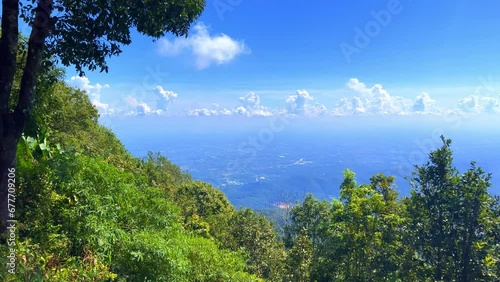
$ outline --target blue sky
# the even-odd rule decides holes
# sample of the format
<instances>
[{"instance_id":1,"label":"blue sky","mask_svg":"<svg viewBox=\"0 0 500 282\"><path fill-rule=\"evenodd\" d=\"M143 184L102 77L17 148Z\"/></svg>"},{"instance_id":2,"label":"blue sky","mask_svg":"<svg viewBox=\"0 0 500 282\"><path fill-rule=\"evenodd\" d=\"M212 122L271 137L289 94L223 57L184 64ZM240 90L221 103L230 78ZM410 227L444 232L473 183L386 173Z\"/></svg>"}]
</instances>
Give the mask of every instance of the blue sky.
<instances>
[{"instance_id":1,"label":"blue sky","mask_svg":"<svg viewBox=\"0 0 500 282\"><path fill-rule=\"evenodd\" d=\"M132 44L123 48L122 54L109 60L109 73L88 72L85 78L72 77L77 73L68 67L67 78L70 84L86 90L103 115L165 115L232 116L321 115L414 115L419 118L422 114L439 115L457 113L498 115L500 111L500 18L498 1L450 1L383 0L363 1L345 0L308 2L304 1L220 0L208 0L203 14L193 26L187 39L168 36L157 41L134 33Z\"/></svg>"}]
</instances>

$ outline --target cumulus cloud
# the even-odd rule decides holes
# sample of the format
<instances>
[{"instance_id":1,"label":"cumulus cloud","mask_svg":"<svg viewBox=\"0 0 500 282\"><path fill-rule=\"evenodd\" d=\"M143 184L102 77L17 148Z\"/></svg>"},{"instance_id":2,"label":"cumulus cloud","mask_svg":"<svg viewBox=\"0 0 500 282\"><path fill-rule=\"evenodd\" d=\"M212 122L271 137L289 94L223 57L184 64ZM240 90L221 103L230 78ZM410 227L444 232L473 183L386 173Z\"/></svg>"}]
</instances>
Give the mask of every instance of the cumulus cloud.
<instances>
[{"instance_id":1,"label":"cumulus cloud","mask_svg":"<svg viewBox=\"0 0 500 282\"><path fill-rule=\"evenodd\" d=\"M428 93L424 92L422 92L416 99L413 105L413 111L418 112L427 112L431 111L432 108L436 101L430 97Z\"/></svg>"},{"instance_id":2,"label":"cumulus cloud","mask_svg":"<svg viewBox=\"0 0 500 282\"><path fill-rule=\"evenodd\" d=\"M203 108L199 109L194 109L188 110L186 114L190 116L212 116L217 115L219 114L218 110Z\"/></svg>"},{"instance_id":3,"label":"cumulus cloud","mask_svg":"<svg viewBox=\"0 0 500 282\"><path fill-rule=\"evenodd\" d=\"M102 85L98 83L92 85L87 77L73 76L69 80L69 85L79 89L87 93L90 99L92 104L98 109L100 114L104 115L113 113L114 109L112 109L108 104L101 102L101 90L106 88L110 88L108 84Z\"/></svg>"},{"instance_id":4,"label":"cumulus cloud","mask_svg":"<svg viewBox=\"0 0 500 282\"><path fill-rule=\"evenodd\" d=\"M225 34L214 35L210 35L208 28L203 23L199 23L194 26L193 31L194 33L186 38L177 38L172 41L165 39L161 39L159 42L159 53L166 56L175 56L180 54L186 50L190 51L194 57L197 68L204 69L213 64L225 64L236 58L236 56L249 52L244 42L235 40Z\"/></svg>"},{"instance_id":5,"label":"cumulus cloud","mask_svg":"<svg viewBox=\"0 0 500 282\"><path fill-rule=\"evenodd\" d=\"M366 111L363 101L358 97L353 97L352 102L352 107L353 113L358 114L367 112Z\"/></svg>"},{"instance_id":6,"label":"cumulus cloud","mask_svg":"<svg viewBox=\"0 0 500 282\"><path fill-rule=\"evenodd\" d=\"M315 99L305 90L297 90L295 94L291 95L286 98L287 108L288 112L292 114L302 115L304 114L306 109L305 108L307 102Z\"/></svg>"},{"instance_id":7,"label":"cumulus cloud","mask_svg":"<svg viewBox=\"0 0 500 282\"><path fill-rule=\"evenodd\" d=\"M415 101L403 97L392 95L380 84L376 84L371 87L367 87L363 82L361 82L356 78L352 78L346 83L347 88L354 91L357 95L350 98L343 98L340 101L332 111L334 115L368 114L387 115L406 115L417 112L420 113L431 113L435 112L435 108L433 106L435 102L428 94L424 92L418 96Z\"/></svg>"},{"instance_id":8,"label":"cumulus cloud","mask_svg":"<svg viewBox=\"0 0 500 282\"><path fill-rule=\"evenodd\" d=\"M484 97L482 100L484 111L487 113L499 113L500 111L500 100L492 97Z\"/></svg>"},{"instance_id":9,"label":"cumulus cloud","mask_svg":"<svg viewBox=\"0 0 500 282\"><path fill-rule=\"evenodd\" d=\"M168 109L168 107L171 101L175 100L178 96L178 94L172 91L166 90L164 90L162 86L159 85L154 88L154 93L157 99L156 102L157 109L164 110Z\"/></svg>"},{"instance_id":10,"label":"cumulus cloud","mask_svg":"<svg viewBox=\"0 0 500 282\"><path fill-rule=\"evenodd\" d=\"M297 90L294 95L289 95L286 99L287 106L286 109L286 113L296 115L301 115L312 116L323 115L327 113L327 108L323 105L319 103L311 104L310 102L314 100L314 97L309 94L306 90Z\"/></svg>"},{"instance_id":11,"label":"cumulus cloud","mask_svg":"<svg viewBox=\"0 0 500 282\"><path fill-rule=\"evenodd\" d=\"M304 111L306 115L311 116L320 116L324 115L328 113L328 109L324 105L317 103L313 105L307 104L304 106L305 110Z\"/></svg>"},{"instance_id":12,"label":"cumulus cloud","mask_svg":"<svg viewBox=\"0 0 500 282\"><path fill-rule=\"evenodd\" d=\"M127 96L125 99L125 104L128 106L127 115L139 115L158 114L156 115L164 114L168 112L170 103L175 100L178 96L178 94L174 92L169 90L165 90L161 85L157 85L152 91L152 95L144 95L141 100L139 100L132 96Z\"/></svg>"},{"instance_id":13,"label":"cumulus cloud","mask_svg":"<svg viewBox=\"0 0 500 282\"><path fill-rule=\"evenodd\" d=\"M157 114L161 114L162 110L160 109L156 110L152 110L151 106L147 104L147 103L143 101L139 101L135 98L131 96L129 96L125 98L125 100L127 105L133 109L127 114L132 115L140 115Z\"/></svg>"},{"instance_id":14,"label":"cumulus cloud","mask_svg":"<svg viewBox=\"0 0 500 282\"><path fill-rule=\"evenodd\" d=\"M239 98L239 100L243 107L253 109L259 108L260 106L260 97L256 94L253 92L249 92L244 96Z\"/></svg>"},{"instance_id":15,"label":"cumulus cloud","mask_svg":"<svg viewBox=\"0 0 500 282\"><path fill-rule=\"evenodd\" d=\"M349 87L360 94L361 94L364 99L364 106L365 112L377 113L386 115L391 114L404 114L409 102L408 100L401 97L396 96L392 96L385 90L381 84L376 84L370 88L368 88L362 83L357 84L354 82L360 82L356 79L350 79L350 85L355 84L357 87Z\"/></svg>"},{"instance_id":16,"label":"cumulus cloud","mask_svg":"<svg viewBox=\"0 0 500 282\"><path fill-rule=\"evenodd\" d=\"M463 98L458 101L458 110L465 113L485 113L492 114L500 112L500 101L498 98L490 97L482 97L478 95L472 95L467 97Z\"/></svg>"},{"instance_id":17,"label":"cumulus cloud","mask_svg":"<svg viewBox=\"0 0 500 282\"><path fill-rule=\"evenodd\" d=\"M221 109L216 109L200 108L198 109L190 109L185 113L189 116L226 116L233 115L233 111L229 110L225 108Z\"/></svg>"},{"instance_id":18,"label":"cumulus cloud","mask_svg":"<svg viewBox=\"0 0 500 282\"><path fill-rule=\"evenodd\" d=\"M147 114L151 112L151 108L145 103L144 102L140 102L136 107L137 112L139 115L143 115Z\"/></svg>"},{"instance_id":19,"label":"cumulus cloud","mask_svg":"<svg viewBox=\"0 0 500 282\"><path fill-rule=\"evenodd\" d=\"M346 83L346 87L356 93L351 97L345 97L340 100L331 112L335 115L354 115L358 114L391 115L431 114L442 114L448 112L478 114L483 113L487 113L491 114L500 113L500 97L489 97L476 94L465 97L459 100L456 108L451 107L443 108L436 107L436 100L431 97L428 93L423 92L414 99L409 99L400 96L392 95L380 84L375 84L370 87L356 78L352 78Z\"/></svg>"},{"instance_id":20,"label":"cumulus cloud","mask_svg":"<svg viewBox=\"0 0 500 282\"><path fill-rule=\"evenodd\" d=\"M273 114L268 108L260 104L260 97L253 92L248 92L245 96L239 97L240 106L232 109L225 109L227 108L220 109L219 105L215 103L213 104L211 109L205 108L187 110L186 114L192 116L216 116L223 115L227 116L232 115L249 116L247 117L258 116L272 116Z\"/></svg>"},{"instance_id":21,"label":"cumulus cloud","mask_svg":"<svg viewBox=\"0 0 500 282\"><path fill-rule=\"evenodd\" d=\"M342 98L335 108L332 111L334 115L339 115L362 114L367 112L367 110L364 105L364 101L359 97L352 97L352 99L344 98Z\"/></svg>"},{"instance_id":22,"label":"cumulus cloud","mask_svg":"<svg viewBox=\"0 0 500 282\"><path fill-rule=\"evenodd\" d=\"M237 108L236 107L235 113L240 115L253 116L270 116L273 114L267 108L260 104L260 97L256 94L253 92L249 92L244 96L239 98L239 99L241 106Z\"/></svg>"},{"instance_id":23,"label":"cumulus cloud","mask_svg":"<svg viewBox=\"0 0 500 282\"><path fill-rule=\"evenodd\" d=\"M211 116L228 115L232 115L233 113L232 111L225 108L221 109L219 104L217 103L213 103L211 109L207 108L200 108L187 110L186 113L189 116Z\"/></svg>"},{"instance_id":24,"label":"cumulus cloud","mask_svg":"<svg viewBox=\"0 0 500 282\"><path fill-rule=\"evenodd\" d=\"M352 78L348 81L347 86L348 88L364 96L369 95L367 96L372 96L372 89L366 87L366 85L358 80L357 78ZM382 88L381 85L377 84L376 86L380 88Z\"/></svg>"}]
</instances>

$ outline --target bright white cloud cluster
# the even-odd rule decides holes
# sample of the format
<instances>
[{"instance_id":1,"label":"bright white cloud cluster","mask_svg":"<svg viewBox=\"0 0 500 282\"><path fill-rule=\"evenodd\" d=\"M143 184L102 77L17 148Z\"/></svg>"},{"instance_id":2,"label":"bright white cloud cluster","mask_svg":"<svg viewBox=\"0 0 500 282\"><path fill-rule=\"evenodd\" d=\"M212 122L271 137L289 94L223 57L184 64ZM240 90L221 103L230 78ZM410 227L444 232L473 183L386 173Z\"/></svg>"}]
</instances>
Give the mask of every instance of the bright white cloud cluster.
<instances>
[{"instance_id":1,"label":"bright white cloud cluster","mask_svg":"<svg viewBox=\"0 0 500 282\"><path fill-rule=\"evenodd\" d=\"M413 105L412 109L416 112L426 113L427 112L431 112L433 111L433 107L436 101L430 97L428 93L424 92L423 92L418 96L417 96L416 100Z\"/></svg>"},{"instance_id":2,"label":"bright white cloud cluster","mask_svg":"<svg viewBox=\"0 0 500 282\"><path fill-rule=\"evenodd\" d=\"M314 104L310 104L310 101L313 101L315 99L305 90L297 90L295 94L291 95L286 98L287 108L287 113L297 115L305 115L309 116L326 114L327 110L325 106L318 103Z\"/></svg>"},{"instance_id":3,"label":"bright white cloud cluster","mask_svg":"<svg viewBox=\"0 0 500 282\"><path fill-rule=\"evenodd\" d=\"M211 109L205 108L196 109L192 109L187 111L186 114L190 116L220 116L218 115L227 116L231 115L234 113L232 111L225 108L221 109L220 108L219 104L215 103L213 103Z\"/></svg>"},{"instance_id":4,"label":"bright white cloud cluster","mask_svg":"<svg viewBox=\"0 0 500 282\"><path fill-rule=\"evenodd\" d=\"M246 116L250 117L255 116L271 116L274 114L261 104L260 103L260 97L253 92L248 92L245 96L239 97L240 106L230 110L225 108L220 109L219 104L213 104L211 109L206 108L196 109L192 109L187 111L187 115L194 116L211 116L226 115L224 116L233 115Z\"/></svg>"},{"instance_id":5,"label":"bright white cloud cluster","mask_svg":"<svg viewBox=\"0 0 500 282\"><path fill-rule=\"evenodd\" d=\"M153 88L150 95L144 95L139 101L136 97L130 96L125 97L125 103L128 108L127 115L144 115L153 114L157 115L166 113L169 109L170 103L175 100L179 96L176 92L169 90L165 90L161 85L157 85L157 86Z\"/></svg>"},{"instance_id":6,"label":"bright white cloud cluster","mask_svg":"<svg viewBox=\"0 0 500 282\"><path fill-rule=\"evenodd\" d=\"M391 95L382 85L376 84L371 87L367 87L364 83L360 82L357 78L351 78L347 84L347 88L354 91L357 95L350 98L342 98L332 112L336 115L368 114L387 115L408 115L414 113L437 113L437 110L434 106L435 101L428 95L430 94L424 92L417 96L415 101L403 97Z\"/></svg>"},{"instance_id":7,"label":"bright white cloud cluster","mask_svg":"<svg viewBox=\"0 0 500 282\"><path fill-rule=\"evenodd\" d=\"M132 110L128 113L131 115L145 115L153 113L152 109L151 108L148 104L142 101L139 101L135 98L131 96L126 96L125 100L128 106L132 107ZM158 111L153 112L158 113Z\"/></svg>"},{"instance_id":8,"label":"bright white cloud cluster","mask_svg":"<svg viewBox=\"0 0 500 282\"><path fill-rule=\"evenodd\" d=\"M297 90L296 94L288 96L286 100L288 112L294 114L304 114L307 101L310 101L314 99L307 91L303 90Z\"/></svg>"},{"instance_id":9,"label":"bright white cloud cluster","mask_svg":"<svg viewBox=\"0 0 500 282\"><path fill-rule=\"evenodd\" d=\"M171 101L175 100L178 96L178 94L172 91L166 90L164 90L162 86L159 85L154 88L155 92L154 93L157 98L156 105L158 109L163 110L167 110L169 105Z\"/></svg>"},{"instance_id":10,"label":"bright white cloud cluster","mask_svg":"<svg viewBox=\"0 0 500 282\"><path fill-rule=\"evenodd\" d=\"M253 117L258 116L263 117L268 116L283 115L317 116L326 114L328 111L324 105L317 103L313 104L309 103L315 99L305 90L297 90L296 94L286 97L286 109L276 109L272 110L268 107L261 104L260 97L253 92L248 92L245 96L239 97L240 105L233 109L221 108L216 104L209 109L208 108L192 109L187 111L187 115L194 116L230 116L228 115Z\"/></svg>"},{"instance_id":11,"label":"bright white cloud cluster","mask_svg":"<svg viewBox=\"0 0 500 282\"><path fill-rule=\"evenodd\" d=\"M423 92L413 99L392 95L379 84L368 87L362 82L355 78L351 78L346 84L346 89L354 93L350 97L342 97L335 107L328 109L322 104L318 103L312 95L305 90L297 90L295 94L285 97L283 107L278 105L272 108L262 104L260 96L253 92L249 92L238 98L238 105L227 108L214 103L210 108L200 108L187 110L186 114L190 116L234 116L261 117L283 115L306 116L314 116L333 115L337 116L360 115L411 115L455 113L460 114L500 114L500 97L482 96L478 93L457 100L456 107L437 108L435 100L428 93ZM116 115L120 114L133 115L162 115L167 114L171 115L170 106L179 96L176 92L164 89L160 84L140 98L128 96L124 99L111 100L109 104L101 101L101 92L105 89L110 88L108 84L91 83L87 77L72 76L67 84L86 92L92 103L99 111L100 115Z\"/></svg>"},{"instance_id":12,"label":"bright white cloud cluster","mask_svg":"<svg viewBox=\"0 0 500 282\"><path fill-rule=\"evenodd\" d=\"M450 107L448 108L441 108L436 107L436 100L430 97L429 93L423 92L413 101L402 97L391 95L379 84L369 87L355 78L351 78L347 84L347 88L354 91L357 95L350 98L343 98L337 106L333 109L333 113L337 115L364 114L400 115L421 114L441 114L447 112L457 112L475 114L487 113L490 114L500 113L500 97L495 97L481 96L477 94L466 97L458 100L457 108Z\"/></svg>"},{"instance_id":13,"label":"bright white cloud cluster","mask_svg":"<svg viewBox=\"0 0 500 282\"><path fill-rule=\"evenodd\" d=\"M186 38L176 38L172 41L165 39L161 39L159 42L159 53L166 56L175 56L180 54L186 50L190 50L194 57L197 68L204 69L213 64L225 64L231 61L241 54L247 53L250 51L243 42L235 40L225 34L214 35L210 35L207 27L203 23L199 23L193 27L194 33Z\"/></svg>"},{"instance_id":14,"label":"bright white cloud cluster","mask_svg":"<svg viewBox=\"0 0 500 282\"><path fill-rule=\"evenodd\" d=\"M371 114L377 114L388 115L393 114L400 115L404 115L409 107L411 106L411 100L396 96L392 96L380 84L376 84L372 87L368 87L356 78L352 78L347 82L347 87L358 94L350 99L344 97L333 111L337 115L362 114L368 113Z\"/></svg>"},{"instance_id":15,"label":"bright white cloud cluster","mask_svg":"<svg viewBox=\"0 0 500 282\"><path fill-rule=\"evenodd\" d=\"M260 97L256 94L253 92L249 92L244 96L239 98L240 104L242 105L237 108L236 108L235 112L240 115L251 116L269 116L274 115L267 108L260 104Z\"/></svg>"},{"instance_id":16,"label":"bright white cloud cluster","mask_svg":"<svg viewBox=\"0 0 500 282\"><path fill-rule=\"evenodd\" d=\"M460 99L458 102L458 109L465 113L486 113L491 114L500 113L500 101L498 98L490 97L482 97L478 95L473 95Z\"/></svg>"},{"instance_id":17,"label":"bright white cloud cluster","mask_svg":"<svg viewBox=\"0 0 500 282\"><path fill-rule=\"evenodd\" d=\"M114 109L109 106L109 104L103 103L101 100L101 90L106 88L110 88L108 84L102 85L98 83L92 85L87 77L73 76L69 80L69 85L82 90L82 91L86 92L90 99L92 104L96 107L101 115L112 114Z\"/></svg>"}]
</instances>

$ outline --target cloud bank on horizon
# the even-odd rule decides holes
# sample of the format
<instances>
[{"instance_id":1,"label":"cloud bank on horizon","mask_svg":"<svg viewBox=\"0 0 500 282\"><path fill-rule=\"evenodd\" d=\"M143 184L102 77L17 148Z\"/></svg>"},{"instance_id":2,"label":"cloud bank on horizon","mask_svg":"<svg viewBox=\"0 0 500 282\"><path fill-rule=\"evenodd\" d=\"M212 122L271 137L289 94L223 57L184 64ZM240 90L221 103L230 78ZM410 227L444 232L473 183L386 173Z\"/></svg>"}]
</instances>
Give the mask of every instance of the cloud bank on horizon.
<instances>
[{"instance_id":1,"label":"cloud bank on horizon","mask_svg":"<svg viewBox=\"0 0 500 282\"><path fill-rule=\"evenodd\" d=\"M215 101L210 107L183 109L181 113L170 113L169 108L176 99L182 99L182 95L158 85L152 89L148 97L133 97L129 95L120 101L115 101L112 105L101 101L102 92L111 87L107 84L91 84L88 78L84 77L73 76L68 83L73 87L81 89L87 93L92 103L99 111L100 115L179 115L205 117L212 116L230 116L263 117L282 115L289 115L310 117L315 116L321 116L388 115L402 116L417 115L439 115L452 113L471 114L500 114L500 94L495 97L481 95L477 93L456 100L456 104L445 107L436 106L437 99L433 99L429 93L423 92L413 99L390 94L380 83L369 87L356 78L351 78L342 89L350 91L350 96L337 98L336 105L330 108L319 102L306 90L298 90L293 94L283 97L283 107L271 107L261 104L261 97L254 92L249 92L238 98L238 105L234 107L223 107Z\"/></svg>"}]
</instances>

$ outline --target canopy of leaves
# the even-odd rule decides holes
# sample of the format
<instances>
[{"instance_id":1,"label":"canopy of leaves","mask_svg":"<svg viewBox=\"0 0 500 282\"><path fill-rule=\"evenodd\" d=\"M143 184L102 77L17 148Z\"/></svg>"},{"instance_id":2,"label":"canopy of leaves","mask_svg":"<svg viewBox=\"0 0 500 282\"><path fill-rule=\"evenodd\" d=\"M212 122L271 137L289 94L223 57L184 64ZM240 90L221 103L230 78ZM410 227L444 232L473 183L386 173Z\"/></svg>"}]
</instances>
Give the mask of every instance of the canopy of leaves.
<instances>
[{"instance_id":1,"label":"canopy of leaves","mask_svg":"<svg viewBox=\"0 0 500 282\"><path fill-rule=\"evenodd\" d=\"M122 45L131 44L131 30L135 29L142 34L156 38L172 33L177 36L187 36L190 25L200 16L205 6L205 0L146 1L87 1L55 0L52 7L54 11L46 20L50 22L51 28L47 40L47 52L57 57L64 66L74 65L79 72L83 74L84 69L107 71L106 58L120 54ZM21 1L21 17L26 23L33 24L37 5L35 0Z\"/></svg>"}]
</instances>

